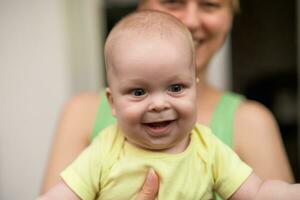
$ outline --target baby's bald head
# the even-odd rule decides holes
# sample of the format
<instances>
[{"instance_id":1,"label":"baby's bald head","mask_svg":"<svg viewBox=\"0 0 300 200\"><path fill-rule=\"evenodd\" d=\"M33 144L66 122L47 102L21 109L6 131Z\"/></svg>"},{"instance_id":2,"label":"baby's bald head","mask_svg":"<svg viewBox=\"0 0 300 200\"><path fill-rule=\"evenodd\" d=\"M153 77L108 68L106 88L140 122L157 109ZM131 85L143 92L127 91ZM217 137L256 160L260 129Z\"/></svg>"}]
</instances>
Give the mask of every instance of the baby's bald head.
<instances>
[{"instance_id":1,"label":"baby's bald head","mask_svg":"<svg viewBox=\"0 0 300 200\"><path fill-rule=\"evenodd\" d=\"M111 31L106 41L104 50L107 76L109 82L112 69L115 73L118 66L118 58L121 52L129 50L133 51L135 49L140 52L140 49L143 48L143 52L146 56L150 54L158 48L160 48L160 44L166 41L173 45L171 51L176 51L180 48L185 49L179 51L187 51L192 63L191 67L194 67L195 61L193 39L188 29L176 18L168 14L157 11L144 10L132 13L121 20ZM179 43L184 45L178 45ZM144 46L140 48L139 46Z\"/></svg>"}]
</instances>

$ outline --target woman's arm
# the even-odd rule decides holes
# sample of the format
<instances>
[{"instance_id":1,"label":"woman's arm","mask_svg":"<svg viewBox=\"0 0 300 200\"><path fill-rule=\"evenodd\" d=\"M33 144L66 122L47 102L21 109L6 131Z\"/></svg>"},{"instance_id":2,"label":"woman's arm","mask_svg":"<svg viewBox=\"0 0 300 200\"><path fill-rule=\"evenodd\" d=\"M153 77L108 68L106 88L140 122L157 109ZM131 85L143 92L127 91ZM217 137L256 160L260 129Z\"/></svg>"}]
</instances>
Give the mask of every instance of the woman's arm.
<instances>
[{"instance_id":1,"label":"woman's arm","mask_svg":"<svg viewBox=\"0 0 300 200\"><path fill-rule=\"evenodd\" d=\"M59 176L60 172L75 159L84 148L89 144L89 140L92 130L98 107L100 101L100 97L98 93L90 93L86 94L80 94L76 96L71 98L64 108L58 123L57 131L56 132L51 149L42 187L40 192L43 193L53 186L58 183L60 179Z\"/></svg>"},{"instance_id":2,"label":"woman's arm","mask_svg":"<svg viewBox=\"0 0 300 200\"><path fill-rule=\"evenodd\" d=\"M37 200L80 200L80 197L77 196L62 180L60 181L46 193L43 195L37 198Z\"/></svg>"},{"instance_id":3,"label":"woman's arm","mask_svg":"<svg viewBox=\"0 0 300 200\"><path fill-rule=\"evenodd\" d=\"M282 141L278 126L273 116L265 107L258 103L251 101L246 101L240 105L235 115L234 130L234 145L235 150L244 162L245 162L253 168L256 174L263 179L276 179L290 182L294 181L293 177Z\"/></svg>"}]
</instances>

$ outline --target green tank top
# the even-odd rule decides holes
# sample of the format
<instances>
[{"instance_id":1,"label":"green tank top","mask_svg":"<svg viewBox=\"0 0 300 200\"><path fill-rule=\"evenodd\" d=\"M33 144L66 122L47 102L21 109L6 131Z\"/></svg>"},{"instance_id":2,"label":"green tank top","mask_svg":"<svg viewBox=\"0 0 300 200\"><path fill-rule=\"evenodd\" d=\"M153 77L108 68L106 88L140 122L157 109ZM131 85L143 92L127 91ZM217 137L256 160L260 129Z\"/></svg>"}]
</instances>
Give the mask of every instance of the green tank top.
<instances>
[{"instance_id":1,"label":"green tank top","mask_svg":"<svg viewBox=\"0 0 300 200\"><path fill-rule=\"evenodd\" d=\"M212 130L215 135L222 141L231 147L232 147L233 143L232 137L233 133L233 125L234 115L236 110L243 98L242 96L230 92L226 92L221 98L212 116L211 122L210 122L209 126ZM97 136L101 130L116 122L116 119L112 115L109 105L105 96L104 91L101 94L101 99L98 111L96 117L93 130L91 137L91 140Z\"/></svg>"},{"instance_id":2,"label":"green tank top","mask_svg":"<svg viewBox=\"0 0 300 200\"><path fill-rule=\"evenodd\" d=\"M92 132L90 140L93 140L99 133L99 132L110 125L114 124L116 121L111 112L109 104L105 95L105 91L101 93L101 98L100 103L98 107L98 112L97 110L96 118L94 123L94 127Z\"/></svg>"}]
</instances>

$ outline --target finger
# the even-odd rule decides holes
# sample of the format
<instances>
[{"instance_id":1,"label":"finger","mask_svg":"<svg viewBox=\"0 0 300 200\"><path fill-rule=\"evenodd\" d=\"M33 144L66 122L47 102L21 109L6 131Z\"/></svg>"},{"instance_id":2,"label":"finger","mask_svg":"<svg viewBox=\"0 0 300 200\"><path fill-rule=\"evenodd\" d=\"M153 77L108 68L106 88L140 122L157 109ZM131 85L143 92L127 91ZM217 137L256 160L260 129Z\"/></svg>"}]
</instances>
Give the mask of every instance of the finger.
<instances>
[{"instance_id":1,"label":"finger","mask_svg":"<svg viewBox=\"0 0 300 200\"><path fill-rule=\"evenodd\" d=\"M148 173L143 186L141 190L138 194L136 198L136 200L154 200L156 197L158 192L159 186L159 180L157 175L153 169L150 169Z\"/></svg>"}]
</instances>

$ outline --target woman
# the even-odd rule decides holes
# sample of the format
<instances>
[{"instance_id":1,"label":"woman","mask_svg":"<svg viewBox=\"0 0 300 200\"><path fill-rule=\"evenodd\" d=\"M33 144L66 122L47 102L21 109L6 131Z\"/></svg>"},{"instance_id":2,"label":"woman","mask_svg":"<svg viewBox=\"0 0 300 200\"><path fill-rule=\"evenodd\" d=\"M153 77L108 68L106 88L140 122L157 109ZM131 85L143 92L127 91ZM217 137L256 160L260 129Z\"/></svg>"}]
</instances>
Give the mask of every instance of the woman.
<instances>
[{"instance_id":1,"label":"woman","mask_svg":"<svg viewBox=\"0 0 300 200\"><path fill-rule=\"evenodd\" d=\"M203 124L210 126L215 134L224 142L231 146L246 163L250 165L261 178L278 179L292 182L293 178L282 143L278 127L271 113L259 103L246 100L239 96L234 94L218 90L207 83L205 79L205 74L209 63L214 54L221 48L224 43L225 39L231 28L234 13L237 12L239 7L238 0L142 0L139 4L139 9L153 9L162 11L173 15L182 21L190 30L194 38L197 58L197 77L199 81L198 88L199 97L198 100L198 116L197 121ZM47 190L58 181L60 171L68 165L90 142L91 136L91 132L94 132L93 137L103 128L114 121L110 116L108 105L103 95L95 94L81 94L72 98L66 105L62 114L55 138L43 186L42 191Z\"/></svg>"}]
</instances>

